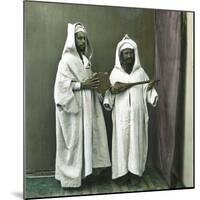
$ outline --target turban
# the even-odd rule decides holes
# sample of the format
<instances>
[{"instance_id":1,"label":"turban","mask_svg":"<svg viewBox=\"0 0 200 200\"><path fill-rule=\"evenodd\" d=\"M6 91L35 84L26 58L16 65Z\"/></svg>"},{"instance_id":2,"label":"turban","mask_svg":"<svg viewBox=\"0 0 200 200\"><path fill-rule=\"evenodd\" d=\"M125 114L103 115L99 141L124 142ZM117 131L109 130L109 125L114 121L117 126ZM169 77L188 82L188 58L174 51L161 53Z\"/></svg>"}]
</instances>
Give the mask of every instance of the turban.
<instances>
[{"instance_id":1,"label":"turban","mask_svg":"<svg viewBox=\"0 0 200 200\"><path fill-rule=\"evenodd\" d=\"M83 32L86 33L86 29L85 28L82 24L78 23L75 27L75 33L79 32Z\"/></svg>"},{"instance_id":2,"label":"turban","mask_svg":"<svg viewBox=\"0 0 200 200\"><path fill-rule=\"evenodd\" d=\"M128 42L126 42L123 44L122 45L120 48L120 52L124 50L125 49L134 49L133 45L132 45Z\"/></svg>"}]
</instances>

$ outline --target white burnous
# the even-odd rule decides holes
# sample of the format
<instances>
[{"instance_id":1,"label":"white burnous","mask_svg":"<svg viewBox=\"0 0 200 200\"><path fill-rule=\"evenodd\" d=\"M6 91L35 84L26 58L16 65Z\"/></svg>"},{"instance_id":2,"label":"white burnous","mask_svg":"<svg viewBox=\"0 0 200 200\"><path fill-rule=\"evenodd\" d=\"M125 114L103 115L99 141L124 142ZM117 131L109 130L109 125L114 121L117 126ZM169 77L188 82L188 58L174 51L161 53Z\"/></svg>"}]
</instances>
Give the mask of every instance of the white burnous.
<instances>
[{"instance_id":1,"label":"white burnous","mask_svg":"<svg viewBox=\"0 0 200 200\"><path fill-rule=\"evenodd\" d=\"M91 69L90 59L91 57L91 49L85 28L82 24L77 23L75 24L68 24L68 34L60 62L59 63L56 78L54 92L54 96L56 108L56 155L55 178L60 181L62 187L80 187L82 179L88 175L92 174L93 168L106 167L111 166L108 148L106 129L99 96L94 90L98 85L98 80L93 73Z\"/></svg>"},{"instance_id":2,"label":"white burnous","mask_svg":"<svg viewBox=\"0 0 200 200\"><path fill-rule=\"evenodd\" d=\"M112 110L113 131L112 142L112 180L126 175L128 172L141 177L145 169L145 165L147 157L148 143L148 119L149 119L147 107L147 102L156 107L158 96L156 91L153 86L155 82L153 82L131 86L131 83L141 82L149 80L147 75L141 66L136 43L127 35L117 44L116 52L115 65L110 75L111 89L106 92L104 99L104 105L107 110Z\"/></svg>"}]
</instances>

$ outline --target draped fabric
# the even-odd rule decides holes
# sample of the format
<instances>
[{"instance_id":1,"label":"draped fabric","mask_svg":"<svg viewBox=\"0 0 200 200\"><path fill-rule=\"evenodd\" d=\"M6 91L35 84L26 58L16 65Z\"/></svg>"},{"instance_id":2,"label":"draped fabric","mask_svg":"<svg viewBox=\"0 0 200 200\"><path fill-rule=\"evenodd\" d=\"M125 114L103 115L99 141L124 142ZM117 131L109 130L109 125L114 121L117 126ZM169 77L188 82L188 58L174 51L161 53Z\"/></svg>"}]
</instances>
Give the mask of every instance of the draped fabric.
<instances>
[{"instance_id":1,"label":"draped fabric","mask_svg":"<svg viewBox=\"0 0 200 200\"><path fill-rule=\"evenodd\" d=\"M142 84L130 88L125 91L118 94L112 94L108 89L104 98L104 105L107 110L112 110L113 131L112 140L112 179L115 179L125 175L128 171L138 176L142 176L145 169L148 149L148 125L149 117L147 107L147 103L148 103L155 107L157 103L158 99L158 94L154 88L148 89L148 84ZM136 43L132 40L126 36L118 43L116 50L116 56L114 69L112 71L110 77L110 81L113 86L116 82L127 83L132 83L142 81L149 80L148 76L142 67L141 67ZM125 43L129 43L133 47L135 54L135 62L133 66L132 72L129 74L126 73L120 63L120 55L119 50Z\"/></svg>"},{"instance_id":2,"label":"draped fabric","mask_svg":"<svg viewBox=\"0 0 200 200\"><path fill-rule=\"evenodd\" d=\"M181 12L173 11L156 11L155 18L156 33L155 38L156 45L155 50L155 76L161 80L158 85L157 90L159 95L159 99L154 122L155 134L154 136L155 140L153 150L154 156L154 160L155 164L167 181L170 186L172 183L172 176L176 162L174 162L177 158L177 149L181 150L177 145L181 143L181 141L177 141L177 138L180 138L181 131L178 127L180 126L180 114L182 106L179 98L184 95L180 90L180 86L184 78L181 73L184 66L181 59L183 55L184 48L182 48L182 36L181 31L182 23L182 16Z\"/></svg>"},{"instance_id":3,"label":"draped fabric","mask_svg":"<svg viewBox=\"0 0 200 200\"><path fill-rule=\"evenodd\" d=\"M92 74L91 65L89 59L90 56L83 55L83 63L81 60L76 49L74 36L75 24L68 24L68 35L63 52L63 54L58 66L54 90L54 96L56 108L56 149L55 178L60 181L62 187L80 187L82 183L82 179L93 173L93 168L108 167L111 165L107 141L106 127L100 102L100 97L97 93L90 90L82 90L73 88L73 83L79 83L89 78Z\"/></svg>"}]
</instances>

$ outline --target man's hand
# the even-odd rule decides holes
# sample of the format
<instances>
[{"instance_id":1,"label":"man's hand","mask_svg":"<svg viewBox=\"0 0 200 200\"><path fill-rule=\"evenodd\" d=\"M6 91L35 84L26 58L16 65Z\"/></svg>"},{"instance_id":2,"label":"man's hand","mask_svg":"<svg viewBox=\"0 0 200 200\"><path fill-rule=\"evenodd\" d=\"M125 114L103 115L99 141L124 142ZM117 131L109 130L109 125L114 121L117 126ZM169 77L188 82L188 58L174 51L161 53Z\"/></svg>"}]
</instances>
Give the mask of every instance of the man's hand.
<instances>
[{"instance_id":1,"label":"man's hand","mask_svg":"<svg viewBox=\"0 0 200 200\"><path fill-rule=\"evenodd\" d=\"M132 86L131 85L130 83L123 83L117 82L114 84L115 85L111 87L110 90L112 94L117 94L123 92Z\"/></svg>"},{"instance_id":2,"label":"man's hand","mask_svg":"<svg viewBox=\"0 0 200 200\"><path fill-rule=\"evenodd\" d=\"M95 90L99 87L100 83L100 81L97 73L94 73L90 78L85 81L81 83L81 89L86 89Z\"/></svg>"},{"instance_id":3,"label":"man's hand","mask_svg":"<svg viewBox=\"0 0 200 200\"><path fill-rule=\"evenodd\" d=\"M153 80L148 84L148 88L146 89L151 90L159 80Z\"/></svg>"}]
</instances>

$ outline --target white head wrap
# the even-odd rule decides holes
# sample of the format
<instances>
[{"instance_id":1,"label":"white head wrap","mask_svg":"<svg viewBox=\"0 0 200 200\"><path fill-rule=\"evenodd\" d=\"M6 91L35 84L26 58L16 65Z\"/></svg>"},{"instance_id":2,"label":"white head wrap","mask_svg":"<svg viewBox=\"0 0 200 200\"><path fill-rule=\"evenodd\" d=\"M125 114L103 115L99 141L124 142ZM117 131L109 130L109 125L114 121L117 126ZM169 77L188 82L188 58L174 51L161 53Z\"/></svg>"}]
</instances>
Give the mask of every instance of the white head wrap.
<instances>
[{"instance_id":1,"label":"white head wrap","mask_svg":"<svg viewBox=\"0 0 200 200\"><path fill-rule=\"evenodd\" d=\"M67 37L62 54L62 57L65 53L69 52L77 55L78 57L78 54L75 43L75 33L82 31L82 32L87 33L85 27L79 22L74 24L68 23L68 32ZM92 56L92 49L89 42L88 38L86 38L86 45L85 56L90 60Z\"/></svg>"},{"instance_id":2,"label":"white head wrap","mask_svg":"<svg viewBox=\"0 0 200 200\"><path fill-rule=\"evenodd\" d=\"M128 83L130 83L130 79L128 78L127 77L127 73L126 73L121 65L120 61L120 57L121 51L127 48L130 48L134 50L135 60L134 65L133 63L133 68L130 74L128 74L128 76L130 75L131 76L135 71L140 69L141 67L138 52L137 46L135 42L127 35L125 35L122 40L118 43L116 50L115 61L115 65L111 73L110 78L111 85L113 85L117 82Z\"/></svg>"},{"instance_id":3,"label":"white head wrap","mask_svg":"<svg viewBox=\"0 0 200 200\"><path fill-rule=\"evenodd\" d=\"M129 43L123 43L122 46L121 46L119 51L121 52L122 51L125 49L134 49L134 47Z\"/></svg>"},{"instance_id":4,"label":"white head wrap","mask_svg":"<svg viewBox=\"0 0 200 200\"><path fill-rule=\"evenodd\" d=\"M133 72L140 67L141 67L138 53L137 44L126 34L118 44L116 49L115 60L115 67L121 69L119 70L123 70L123 69L120 62L120 54L122 50L129 48L134 50L135 56L135 61L132 72Z\"/></svg>"},{"instance_id":5,"label":"white head wrap","mask_svg":"<svg viewBox=\"0 0 200 200\"><path fill-rule=\"evenodd\" d=\"M75 29L75 33L80 32L87 33L85 27L81 24L76 24Z\"/></svg>"}]
</instances>

